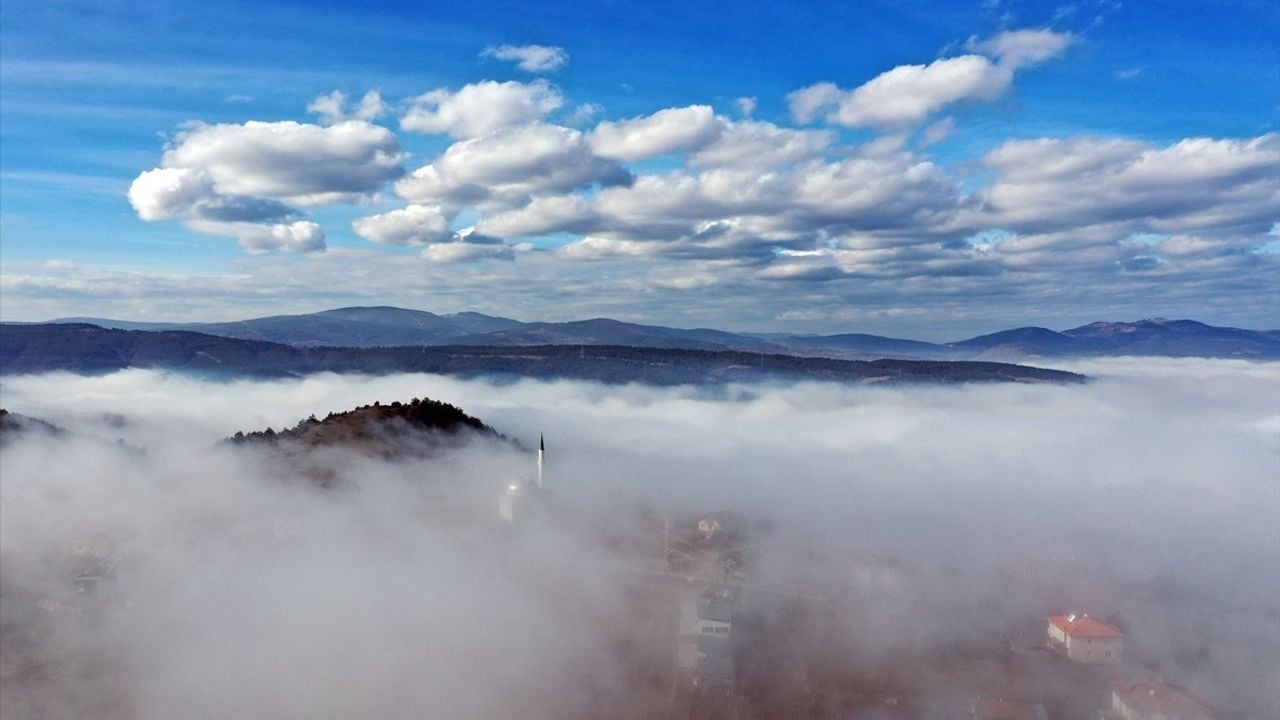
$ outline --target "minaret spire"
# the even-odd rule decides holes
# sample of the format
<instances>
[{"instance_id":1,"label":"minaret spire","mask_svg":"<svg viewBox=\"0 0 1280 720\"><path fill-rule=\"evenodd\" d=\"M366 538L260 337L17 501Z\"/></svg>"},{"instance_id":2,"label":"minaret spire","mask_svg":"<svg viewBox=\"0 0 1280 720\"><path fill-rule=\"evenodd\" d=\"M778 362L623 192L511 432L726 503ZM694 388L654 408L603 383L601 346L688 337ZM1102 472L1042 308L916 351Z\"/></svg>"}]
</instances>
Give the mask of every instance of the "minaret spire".
<instances>
[{"instance_id":1,"label":"minaret spire","mask_svg":"<svg viewBox=\"0 0 1280 720\"><path fill-rule=\"evenodd\" d=\"M537 458L537 487L541 490L543 487L543 475L545 451L545 441L543 435L540 434L539 448Z\"/></svg>"}]
</instances>

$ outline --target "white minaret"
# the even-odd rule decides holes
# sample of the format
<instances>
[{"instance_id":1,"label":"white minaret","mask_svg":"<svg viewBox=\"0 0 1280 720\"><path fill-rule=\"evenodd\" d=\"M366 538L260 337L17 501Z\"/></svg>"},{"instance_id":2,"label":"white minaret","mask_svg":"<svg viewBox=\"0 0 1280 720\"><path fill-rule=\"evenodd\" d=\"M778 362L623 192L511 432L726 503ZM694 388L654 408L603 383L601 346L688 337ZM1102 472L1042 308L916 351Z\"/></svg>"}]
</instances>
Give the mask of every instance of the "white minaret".
<instances>
[{"instance_id":1,"label":"white minaret","mask_svg":"<svg viewBox=\"0 0 1280 720\"><path fill-rule=\"evenodd\" d=\"M537 458L537 475L536 482L539 489L543 489L544 460L545 456L545 443L544 438L540 433L540 443Z\"/></svg>"}]
</instances>

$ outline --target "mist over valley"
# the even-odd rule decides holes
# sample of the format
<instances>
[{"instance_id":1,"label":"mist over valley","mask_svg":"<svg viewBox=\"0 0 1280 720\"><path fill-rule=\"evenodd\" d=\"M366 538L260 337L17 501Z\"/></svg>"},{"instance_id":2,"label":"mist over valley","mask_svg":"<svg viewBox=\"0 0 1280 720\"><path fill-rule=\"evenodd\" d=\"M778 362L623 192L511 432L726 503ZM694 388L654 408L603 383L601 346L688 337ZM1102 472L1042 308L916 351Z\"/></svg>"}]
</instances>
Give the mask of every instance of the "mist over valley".
<instances>
[{"instance_id":1,"label":"mist over valley","mask_svg":"<svg viewBox=\"0 0 1280 720\"><path fill-rule=\"evenodd\" d=\"M1 469L4 713L16 717L423 717L728 717L827 717L874 712L888 717L951 718L982 697L1042 704L1056 717L1083 717L1108 677L1156 676L1183 685L1228 717L1264 718L1279 709L1280 559L1280 398L1273 392L1280 366L1236 361L1130 359L1072 364L1095 380L1085 385L852 386L828 383L733 384L716 389L530 380L497 383L426 375L315 375L293 380L213 382L175 373L129 370L93 377L57 373L3 378L4 407L55 425L6 432ZM713 585L734 588L736 687L728 696L677 689L680 604ZM1091 670L1043 653L1045 617L1081 611L1121 626L1127 639L1126 665ZM673 536L705 544L689 523L720 513L734 517L733 573L672 562ZM419 397L443 400L466 413L434 429L397 419L394 446L317 433L320 426L364 428L368 413L407 418ZM539 435L546 435L546 508L533 520L509 524L498 517L498 499L510 483L531 483ZM91 590L77 585L95 563L114 563ZM286 440L227 442L232 435L267 429Z\"/></svg>"}]
</instances>

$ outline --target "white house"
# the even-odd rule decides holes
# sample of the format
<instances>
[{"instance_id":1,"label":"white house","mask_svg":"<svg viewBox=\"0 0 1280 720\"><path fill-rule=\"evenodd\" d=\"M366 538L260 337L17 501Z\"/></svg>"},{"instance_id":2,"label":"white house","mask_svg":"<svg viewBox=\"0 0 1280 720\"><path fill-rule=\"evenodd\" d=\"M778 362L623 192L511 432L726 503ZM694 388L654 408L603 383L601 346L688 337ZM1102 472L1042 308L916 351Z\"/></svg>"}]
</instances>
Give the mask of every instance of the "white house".
<instances>
[{"instance_id":1,"label":"white house","mask_svg":"<svg viewBox=\"0 0 1280 720\"><path fill-rule=\"evenodd\" d=\"M1124 641L1123 632L1114 626L1094 619L1085 614L1072 614L1063 616L1053 616L1048 619L1048 637L1050 647L1061 652L1072 661L1092 663L1119 663L1122 657Z\"/></svg>"}]
</instances>

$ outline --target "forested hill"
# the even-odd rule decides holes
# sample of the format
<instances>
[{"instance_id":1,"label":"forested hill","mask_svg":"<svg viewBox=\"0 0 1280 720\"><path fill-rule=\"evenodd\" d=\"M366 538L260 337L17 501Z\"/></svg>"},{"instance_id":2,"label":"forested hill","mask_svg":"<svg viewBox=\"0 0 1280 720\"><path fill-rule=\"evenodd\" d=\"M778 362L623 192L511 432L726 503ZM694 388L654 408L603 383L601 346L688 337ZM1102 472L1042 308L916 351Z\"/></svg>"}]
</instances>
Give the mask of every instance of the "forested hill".
<instances>
[{"instance_id":1,"label":"forested hill","mask_svg":"<svg viewBox=\"0 0 1280 720\"><path fill-rule=\"evenodd\" d=\"M748 352L598 345L384 347L380 348L303 347L177 331L151 332L106 329L86 324L47 324L43 325L0 325L0 373L15 374L55 371L104 372L134 367L162 369L221 376L287 377L322 372L382 374L398 372L421 372L468 377L491 376L580 379L612 383L636 382L659 385L698 384L770 380L820 380L881 383L1040 382L1083 382L1084 376L1061 371L998 362L889 360L857 361Z\"/></svg>"},{"instance_id":2,"label":"forested hill","mask_svg":"<svg viewBox=\"0 0 1280 720\"><path fill-rule=\"evenodd\" d=\"M318 447L347 447L390 457L429 452L440 446L466 440L476 435L501 440L507 439L492 428L454 405L435 400L415 398L408 402L376 403L337 413L331 413L321 420L313 416L303 420L294 427L277 431L271 428L247 433L239 432L227 440L234 444L258 444L301 448Z\"/></svg>"}]
</instances>

